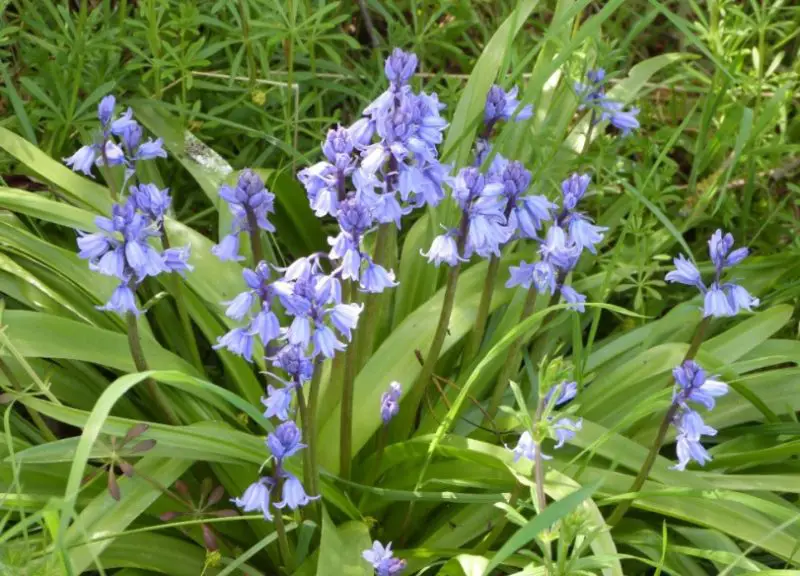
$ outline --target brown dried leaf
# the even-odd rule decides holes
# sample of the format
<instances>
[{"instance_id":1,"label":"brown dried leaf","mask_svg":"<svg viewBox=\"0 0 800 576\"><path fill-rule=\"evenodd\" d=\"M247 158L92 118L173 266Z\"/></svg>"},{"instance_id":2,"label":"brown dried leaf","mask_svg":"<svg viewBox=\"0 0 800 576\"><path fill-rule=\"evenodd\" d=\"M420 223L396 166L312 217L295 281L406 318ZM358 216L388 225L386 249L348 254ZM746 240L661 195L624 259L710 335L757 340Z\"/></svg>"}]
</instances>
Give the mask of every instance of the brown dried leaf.
<instances>
[{"instance_id":1,"label":"brown dried leaf","mask_svg":"<svg viewBox=\"0 0 800 576\"><path fill-rule=\"evenodd\" d=\"M108 490L112 498L117 501L120 501L121 497L120 489L117 481L115 473L113 467L110 467L108 474Z\"/></svg>"},{"instance_id":2,"label":"brown dried leaf","mask_svg":"<svg viewBox=\"0 0 800 576\"><path fill-rule=\"evenodd\" d=\"M139 436L149 429L149 424L143 423L139 423L130 428L127 432L122 442L122 445L135 438Z\"/></svg>"},{"instance_id":3,"label":"brown dried leaf","mask_svg":"<svg viewBox=\"0 0 800 576\"><path fill-rule=\"evenodd\" d=\"M118 465L124 475L128 477L133 477L134 473L134 469L132 465L127 462L123 460L118 461Z\"/></svg>"},{"instance_id":4,"label":"brown dried leaf","mask_svg":"<svg viewBox=\"0 0 800 576\"><path fill-rule=\"evenodd\" d=\"M202 529L204 542L207 550L214 551L218 549L217 540L211 528L205 524L201 524Z\"/></svg>"},{"instance_id":5,"label":"brown dried leaf","mask_svg":"<svg viewBox=\"0 0 800 576\"><path fill-rule=\"evenodd\" d=\"M219 485L211 493L208 499L207 505L212 506L219 502L225 494L225 490L223 486Z\"/></svg>"},{"instance_id":6,"label":"brown dried leaf","mask_svg":"<svg viewBox=\"0 0 800 576\"><path fill-rule=\"evenodd\" d=\"M156 440L152 439L148 439L140 442L133 447L130 451L132 453L140 453L145 452L153 448L156 444Z\"/></svg>"}]
</instances>

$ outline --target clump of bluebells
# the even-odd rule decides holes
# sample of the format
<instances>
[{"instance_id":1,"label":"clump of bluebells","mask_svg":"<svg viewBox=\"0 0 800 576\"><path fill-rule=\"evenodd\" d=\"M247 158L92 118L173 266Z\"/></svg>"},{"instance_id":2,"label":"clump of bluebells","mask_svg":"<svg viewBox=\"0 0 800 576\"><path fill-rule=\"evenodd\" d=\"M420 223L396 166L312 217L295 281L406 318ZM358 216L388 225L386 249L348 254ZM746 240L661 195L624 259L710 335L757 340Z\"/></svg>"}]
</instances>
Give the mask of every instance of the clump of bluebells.
<instances>
[{"instance_id":1,"label":"clump of bluebells","mask_svg":"<svg viewBox=\"0 0 800 576\"><path fill-rule=\"evenodd\" d=\"M607 121L625 136L629 135L634 130L639 128L640 124L637 118L640 109L634 107L626 109L622 103L611 99L606 95L605 88L606 73L603 67L587 72L586 83L575 82L574 89L581 101L580 109L588 108L592 110L594 123Z\"/></svg>"},{"instance_id":2,"label":"clump of bluebells","mask_svg":"<svg viewBox=\"0 0 800 576\"><path fill-rule=\"evenodd\" d=\"M287 507L293 511L320 497L318 496L308 496L299 479L284 468L285 460L306 447L301 441L301 433L294 422L287 421L276 428L274 433L268 435L266 442L274 460L274 464L271 475L262 477L248 487L241 498L233 498L231 502L246 512L260 511L268 522L273 520L271 506L280 510ZM281 500L272 503L272 491L281 488Z\"/></svg>"},{"instance_id":3,"label":"clump of bluebells","mask_svg":"<svg viewBox=\"0 0 800 576\"><path fill-rule=\"evenodd\" d=\"M92 176L93 166L125 165L125 178L120 192L127 195L112 206L111 218L98 216L94 219L99 232L78 231L79 257L88 260L90 269L104 275L117 278L120 282L108 302L98 309L116 312L121 315L140 314L135 295L137 287L145 278L171 272L182 273L193 270L189 262L190 251L188 246L158 250L153 241L164 234L163 221L171 203L168 189L161 189L152 183L133 184L126 190L127 184L136 177L136 165L140 161L166 156L160 140L141 142L143 128L133 119L130 107L120 118L114 119L115 99L110 95L102 99L98 108L98 116L103 130L95 143L83 147L65 161L72 169Z\"/></svg>"},{"instance_id":4,"label":"clump of bluebells","mask_svg":"<svg viewBox=\"0 0 800 576\"><path fill-rule=\"evenodd\" d=\"M704 317L724 317L735 316L742 310L750 311L759 304L759 299L754 297L742 286L733 282L722 282L721 277L724 270L730 268L743 261L749 254L748 248L744 247L733 250L734 238L731 234L718 229L713 234L708 242L710 257L715 269L714 277L709 287L704 284L700 273L696 266L681 254L674 260L675 270L669 272L665 278L668 282L678 283L697 287L704 296L704 302L703 311Z\"/></svg>"},{"instance_id":5,"label":"clump of bluebells","mask_svg":"<svg viewBox=\"0 0 800 576\"><path fill-rule=\"evenodd\" d=\"M391 548L391 542L384 547L380 542L376 540L371 548L362 552L362 557L371 564L375 571L375 576L395 576L405 570L407 564L405 560L394 557Z\"/></svg>"},{"instance_id":6,"label":"clump of bluebells","mask_svg":"<svg viewBox=\"0 0 800 576\"><path fill-rule=\"evenodd\" d=\"M597 245L602 241L607 228L595 225L589 217L577 210L578 203L585 195L591 180L589 175L576 173L563 181L561 186L562 196L561 209L555 204L547 202L548 215L547 220L551 221L543 240L533 237L539 244L540 259L536 262L528 263L521 261L519 265L509 267L510 277L505 286L509 287L522 286L527 289L533 288L539 293L560 294L573 310L584 313L586 296L577 292L565 282L568 275L576 266L583 251L587 250L593 254L597 254Z\"/></svg>"},{"instance_id":7,"label":"clump of bluebells","mask_svg":"<svg viewBox=\"0 0 800 576\"><path fill-rule=\"evenodd\" d=\"M544 220L550 219L550 203L542 196L527 194L531 181L531 176L521 163L507 160L499 154L495 155L486 173L481 172L481 166L492 152L489 139L497 123L504 120L524 121L532 116L531 105L522 106L516 96L518 91L516 87L507 92L495 84L488 92L484 113L484 128L477 143L475 165L463 168L449 183L452 191L451 197L461 210L461 219L458 228L445 228L445 233L436 237L427 253L421 253L432 263L437 266L443 263L453 266L465 261L475 254L483 258L499 257L501 247L513 238L535 238Z\"/></svg>"},{"instance_id":8,"label":"clump of bluebells","mask_svg":"<svg viewBox=\"0 0 800 576\"><path fill-rule=\"evenodd\" d=\"M692 360L686 360L683 364L673 369L673 376L676 384L673 393L673 404L676 408L672 422L677 430L677 449L678 463L673 468L682 471L692 459L702 466L712 459L701 443L702 436L715 436L717 431L706 424L690 402L704 406L709 411L713 410L716 398L726 394L729 387L724 383L708 377L704 369Z\"/></svg>"},{"instance_id":9,"label":"clump of bluebells","mask_svg":"<svg viewBox=\"0 0 800 576\"><path fill-rule=\"evenodd\" d=\"M348 128L340 127L330 130L321 148L326 159L298 173L317 217L334 216L339 224L339 235L329 239L330 247L329 258L338 265L334 272L339 278L355 281L363 292L378 293L396 285L394 273L373 260L364 248L364 237L379 225L401 225L401 218L415 208L437 205L444 196L443 184L449 181L449 168L438 161L438 146L442 141L442 132L449 124L438 114L444 107L436 95L413 91L409 83L417 68L417 57L396 48L386 60L385 73L390 87L364 109L363 116Z\"/></svg>"},{"instance_id":10,"label":"clump of bluebells","mask_svg":"<svg viewBox=\"0 0 800 576\"><path fill-rule=\"evenodd\" d=\"M245 258L239 255L239 240L241 232L254 232L258 230L263 230L267 232L274 232L275 228L267 217L274 211L274 195L265 186L264 182L254 171L247 169L241 172L235 187L224 185L219 189L219 196L226 202L233 217L233 221L230 232L216 245L212 248L212 252L221 260L241 260Z\"/></svg>"},{"instance_id":11,"label":"clump of bluebells","mask_svg":"<svg viewBox=\"0 0 800 576\"><path fill-rule=\"evenodd\" d=\"M116 101L114 95L107 95L100 102L98 108L98 118L102 126L91 144L83 146L71 156L63 161L74 170L79 171L93 178L93 166L125 166L126 181L134 173L137 161L154 159L158 157L166 158L167 154L164 150L162 139L142 141L143 129L133 118L133 112L130 107L120 116L115 118Z\"/></svg>"}]
</instances>

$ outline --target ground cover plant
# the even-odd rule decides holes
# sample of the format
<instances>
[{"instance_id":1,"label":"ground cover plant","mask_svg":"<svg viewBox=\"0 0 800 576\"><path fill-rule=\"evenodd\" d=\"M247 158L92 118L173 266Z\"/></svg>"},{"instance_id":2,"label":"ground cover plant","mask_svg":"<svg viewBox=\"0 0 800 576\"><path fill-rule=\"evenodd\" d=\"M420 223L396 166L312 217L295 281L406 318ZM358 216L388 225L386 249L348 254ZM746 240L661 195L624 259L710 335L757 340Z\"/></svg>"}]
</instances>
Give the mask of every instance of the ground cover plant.
<instances>
[{"instance_id":1,"label":"ground cover plant","mask_svg":"<svg viewBox=\"0 0 800 576\"><path fill-rule=\"evenodd\" d=\"M446 3L166 2L33 3L22 0L4 4L0 214L0 396L4 434L0 449L0 566L9 574L520 574L794 574L799 571L798 447L797 236L797 8L785 3L593 2Z\"/></svg>"}]
</instances>

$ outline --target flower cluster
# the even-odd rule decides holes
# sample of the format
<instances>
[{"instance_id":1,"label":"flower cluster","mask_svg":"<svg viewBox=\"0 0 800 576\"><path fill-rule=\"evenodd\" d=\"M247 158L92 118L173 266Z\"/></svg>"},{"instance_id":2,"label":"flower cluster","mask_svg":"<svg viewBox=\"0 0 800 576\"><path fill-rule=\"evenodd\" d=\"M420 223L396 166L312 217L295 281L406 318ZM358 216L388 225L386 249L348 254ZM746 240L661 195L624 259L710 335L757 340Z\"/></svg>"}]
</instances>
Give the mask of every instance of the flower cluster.
<instances>
[{"instance_id":1,"label":"flower cluster","mask_svg":"<svg viewBox=\"0 0 800 576\"><path fill-rule=\"evenodd\" d=\"M120 282L107 303L99 308L124 315L129 312L138 315L135 293L136 288L146 277L171 272L183 273L193 269L189 263L189 246L157 250L150 241L162 235L164 217L172 201L167 189L159 189L154 183L131 185L128 196L122 201L113 205L111 217L96 216L95 223L100 232L89 233L78 230L79 257L88 260L90 269L105 275L117 278ZM106 149L113 148L113 154L98 155L93 145L83 147L65 162L75 169L91 175L91 168L94 161L101 165L105 162L126 165L126 182L135 175L135 162L159 156L166 157L159 140L140 144L143 129L133 120L130 108L120 119L113 120L114 96L105 96L99 106L98 115L102 124ZM123 147L114 142L112 134L122 134ZM87 164L80 158L93 157Z\"/></svg>"},{"instance_id":2,"label":"flower cluster","mask_svg":"<svg viewBox=\"0 0 800 576\"><path fill-rule=\"evenodd\" d=\"M544 404L543 417L541 424L543 437L547 435L557 441L553 448L558 449L574 437L577 432L582 429L582 419L574 420L566 416L554 416L550 414L553 409L567 403L577 395L577 382L564 380L551 388L544 397ZM536 458L536 453L540 448L540 442L535 439L531 432L526 430L521 435L516 446L513 450L513 462L517 462L523 457L532 461ZM541 453L542 459L548 460L553 458L549 455Z\"/></svg>"},{"instance_id":3,"label":"flower cluster","mask_svg":"<svg viewBox=\"0 0 800 576\"><path fill-rule=\"evenodd\" d=\"M702 436L716 436L716 430L705 424L701 416L691 407L690 402L702 405L709 411L713 410L715 403L715 398L727 394L728 386L724 383L707 377L705 370L692 360L687 360L680 366L673 369L673 374L676 384L673 394L673 403L677 408L673 421L677 431L677 448L678 464L672 468L682 471L692 459L702 465L712 459L701 443Z\"/></svg>"},{"instance_id":4,"label":"flower cluster","mask_svg":"<svg viewBox=\"0 0 800 576\"><path fill-rule=\"evenodd\" d=\"M606 96L604 84L606 74L604 69L598 68L587 73L587 83L576 82L573 88L582 101L580 109L588 107L595 111L595 122L607 121L625 136L640 127L637 117L639 112L638 108L625 109L622 103L610 99Z\"/></svg>"},{"instance_id":5,"label":"flower cluster","mask_svg":"<svg viewBox=\"0 0 800 576\"><path fill-rule=\"evenodd\" d=\"M710 258L715 267L715 274L714 279L708 288L703 282L700 273L695 265L681 254L673 261L676 269L668 273L665 278L669 282L674 282L697 287L704 296L704 317L723 317L734 316L743 309L749 311L759 304L759 300L751 295L744 287L732 282L721 283L721 275L725 268L732 267L744 260L749 252L745 246L732 251L734 239L730 233L723 234L722 230L716 230L708 242Z\"/></svg>"},{"instance_id":6,"label":"flower cluster","mask_svg":"<svg viewBox=\"0 0 800 576\"><path fill-rule=\"evenodd\" d=\"M246 512L260 511L266 520L271 521L273 517L270 509L271 505L279 510L287 507L294 510L306 505L311 501L319 498L319 496L308 496L299 479L284 468L284 460L306 447L301 442L301 434L294 422L289 421L280 425L267 437L266 444L275 460L272 475L262 477L248 487L242 497L231 499L234 504ZM282 490L282 499L277 502L271 503L272 491L279 486Z\"/></svg>"},{"instance_id":7,"label":"flower cluster","mask_svg":"<svg viewBox=\"0 0 800 576\"><path fill-rule=\"evenodd\" d=\"M540 293L560 293L564 300L576 311L583 312L586 298L564 282L567 275L577 264L584 249L596 255L596 245L603 240L603 233L608 229L595 225L590 218L576 209L580 200L584 197L591 180L590 175L575 173L562 182L562 206L560 212L557 205L548 203L546 209L551 211L552 222L539 246L540 260L532 263L520 262L519 266L510 266L510 277L506 284L507 287L522 286L528 289L532 286Z\"/></svg>"},{"instance_id":8,"label":"flower cluster","mask_svg":"<svg viewBox=\"0 0 800 576\"><path fill-rule=\"evenodd\" d=\"M244 231L250 232L258 229L273 233L275 229L268 219L268 214L274 212L274 195L265 186L264 182L254 171L247 169L241 172L235 188L226 185L220 186L219 195L228 205L233 216L233 220L230 232L219 243L212 248L212 252L221 260L244 260L239 254L239 234Z\"/></svg>"},{"instance_id":9,"label":"flower cluster","mask_svg":"<svg viewBox=\"0 0 800 576\"><path fill-rule=\"evenodd\" d=\"M391 542L384 547L377 539L373 544L372 548L362 552L362 557L373 566L376 576L394 576L401 573L406 567L406 561L398 558L394 558L391 548Z\"/></svg>"},{"instance_id":10,"label":"flower cluster","mask_svg":"<svg viewBox=\"0 0 800 576\"><path fill-rule=\"evenodd\" d=\"M449 180L449 168L439 163L437 146L442 142L442 132L448 123L438 114L443 107L436 94L416 93L410 88L409 82L417 67L416 55L395 49L385 62L385 74L390 87L364 109L364 116L348 128L340 127L330 130L321 148L326 159L301 171L298 175L307 192L311 206L317 216L331 215L338 220L340 231L336 238L330 238L330 259L341 262L335 272L340 277L358 282L362 291L377 293L396 285L394 274L373 261L363 248L363 239L376 225L393 223L399 227L402 217L414 208L438 204L444 196L443 184Z\"/></svg>"},{"instance_id":11,"label":"flower cluster","mask_svg":"<svg viewBox=\"0 0 800 576\"><path fill-rule=\"evenodd\" d=\"M101 130L92 144L83 146L71 156L63 161L74 170L93 177L92 171L94 166L111 166L124 165L126 169L126 182L135 169L136 162L167 156L161 139L142 141L143 132L141 127L133 118L133 112L130 107L119 117L114 119L116 102L114 95L107 95L101 101L98 107L98 118L101 124Z\"/></svg>"}]
</instances>

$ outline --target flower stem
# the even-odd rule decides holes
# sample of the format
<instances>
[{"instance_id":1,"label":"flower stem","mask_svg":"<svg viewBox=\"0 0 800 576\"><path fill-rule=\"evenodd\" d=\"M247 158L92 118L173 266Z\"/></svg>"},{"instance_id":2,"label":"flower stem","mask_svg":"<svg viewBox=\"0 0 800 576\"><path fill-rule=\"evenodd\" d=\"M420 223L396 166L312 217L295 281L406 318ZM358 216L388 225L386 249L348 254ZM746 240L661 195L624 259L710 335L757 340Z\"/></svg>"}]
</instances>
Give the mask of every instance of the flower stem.
<instances>
[{"instance_id":1,"label":"flower stem","mask_svg":"<svg viewBox=\"0 0 800 576\"><path fill-rule=\"evenodd\" d=\"M284 563L284 567L288 572L292 572L294 569L294 559L291 553L289 544L282 516L280 512L276 512L274 515L274 520L280 553Z\"/></svg>"},{"instance_id":2,"label":"flower stem","mask_svg":"<svg viewBox=\"0 0 800 576\"><path fill-rule=\"evenodd\" d=\"M317 463L317 407L319 396L319 392L322 374L322 363L316 363L312 378L309 385L309 391L307 407L308 417L308 439L306 451L309 455L310 459L311 473L311 484L309 488L314 495L319 495L319 475Z\"/></svg>"},{"instance_id":3,"label":"flower stem","mask_svg":"<svg viewBox=\"0 0 800 576\"><path fill-rule=\"evenodd\" d=\"M663 443L670 426L679 407L673 403L665 414L652 445L643 464L627 493L636 493L642 488L650 472ZM694 358L703 340L706 331L710 323L710 317L705 317L698 326L682 363ZM633 497L618 504L606 522L610 528L616 526L634 502Z\"/></svg>"},{"instance_id":4,"label":"flower stem","mask_svg":"<svg viewBox=\"0 0 800 576\"><path fill-rule=\"evenodd\" d=\"M478 351L484 335L490 306L494 289L496 276L499 266L500 258L493 255L490 259L479 304L474 328L469 337L462 356L462 366L468 366Z\"/></svg>"},{"instance_id":5,"label":"flower stem","mask_svg":"<svg viewBox=\"0 0 800 576\"><path fill-rule=\"evenodd\" d=\"M201 374L205 371L199 351L192 324L191 319L186 306L186 300L184 295L182 279L171 276L174 293L174 297L176 304L180 321L185 335L187 344L192 362ZM162 228L162 244L165 250L171 248L166 229Z\"/></svg>"},{"instance_id":6,"label":"flower stem","mask_svg":"<svg viewBox=\"0 0 800 576\"><path fill-rule=\"evenodd\" d=\"M312 496L319 495L313 490L314 482L314 460L312 456L314 437L314 433L312 419L310 415L301 382L296 384L296 393L298 405L298 411L300 416L302 427L302 442L307 446L303 453L303 469L304 485ZM310 507L303 510L303 516L307 517L306 510L312 509ZM316 501L312 506L316 507Z\"/></svg>"},{"instance_id":7,"label":"flower stem","mask_svg":"<svg viewBox=\"0 0 800 576\"><path fill-rule=\"evenodd\" d=\"M523 338L521 335L510 347L507 354L506 359L496 383L487 412L487 421L490 421L496 414L501 402L506 389L508 380L512 377L513 373L519 362L518 355L523 343ZM520 322L526 320L533 312L535 308L538 293L532 284L527 293L526 298L520 318Z\"/></svg>"},{"instance_id":8,"label":"flower stem","mask_svg":"<svg viewBox=\"0 0 800 576\"><path fill-rule=\"evenodd\" d=\"M382 311L386 307L381 305L386 302L383 294L370 293L366 296L364 310L362 314L363 324L356 334L359 367L364 365L373 351L376 336ZM377 264L385 267L387 256L389 240L393 225L385 222L378 227L373 256L373 261Z\"/></svg>"},{"instance_id":9,"label":"flower stem","mask_svg":"<svg viewBox=\"0 0 800 576\"><path fill-rule=\"evenodd\" d=\"M253 259L253 267L255 268L260 262L264 260L263 247L262 247L257 218L252 210L246 210L246 215L248 227L248 234L250 242Z\"/></svg>"},{"instance_id":10,"label":"flower stem","mask_svg":"<svg viewBox=\"0 0 800 576\"><path fill-rule=\"evenodd\" d=\"M424 363L419 377L409 392L407 399L403 404L397 418L399 430L404 438L410 435L421 402L424 396L425 390L432 376L446 337L451 316L455 301L457 284L461 266L460 262L449 269L440 315L433 339L427 353L424 358ZM457 245L458 254L463 254L469 227L469 221L468 214L463 213L459 227Z\"/></svg>"},{"instance_id":11,"label":"flower stem","mask_svg":"<svg viewBox=\"0 0 800 576\"><path fill-rule=\"evenodd\" d=\"M340 460L339 473L342 478L349 480L351 471L352 447L352 431L354 388L357 358L355 342L351 342L345 351L344 370L342 386L342 393L340 427ZM351 282L348 292L350 301L355 294L356 290L356 283Z\"/></svg>"},{"instance_id":12,"label":"flower stem","mask_svg":"<svg viewBox=\"0 0 800 576\"><path fill-rule=\"evenodd\" d=\"M128 332L128 340L129 346L136 370L139 372L145 372L149 370L141 344L137 318L134 313L128 312L126 317ZM165 415L167 420L173 425L180 425L180 422L172 408L155 381L151 378L147 378L145 382L149 392L153 399Z\"/></svg>"}]
</instances>

